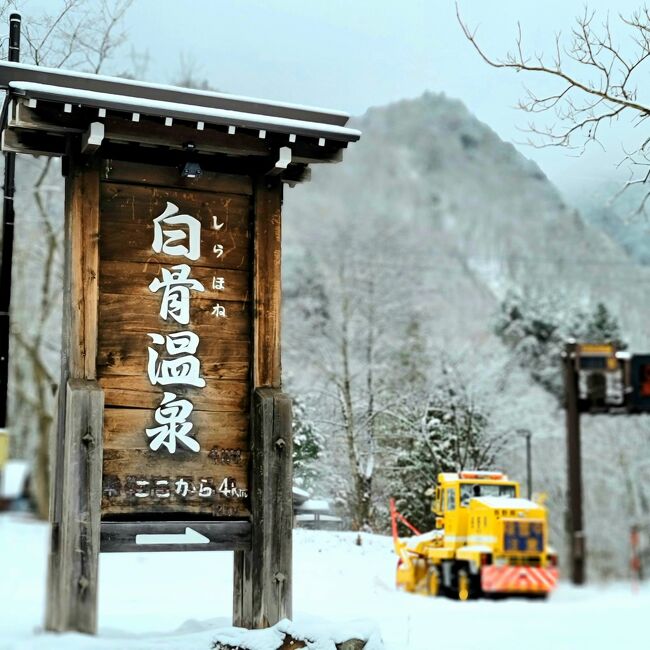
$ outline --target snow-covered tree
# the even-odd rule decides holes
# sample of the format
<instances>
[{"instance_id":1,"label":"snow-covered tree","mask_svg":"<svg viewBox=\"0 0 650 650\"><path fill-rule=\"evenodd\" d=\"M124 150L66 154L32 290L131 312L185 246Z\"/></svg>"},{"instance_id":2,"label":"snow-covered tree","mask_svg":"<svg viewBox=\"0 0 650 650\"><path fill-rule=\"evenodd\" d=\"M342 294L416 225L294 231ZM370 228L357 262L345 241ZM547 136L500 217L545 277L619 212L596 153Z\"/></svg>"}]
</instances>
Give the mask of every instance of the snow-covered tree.
<instances>
[{"instance_id":1,"label":"snow-covered tree","mask_svg":"<svg viewBox=\"0 0 650 650\"><path fill-rule=\"evenodd\" d=\"M285 308L292 333L285 353L301 371L296 378L303 392L316 394L318 414L313 417L329 441L323 458L328 468L323 483L354 529L373 527L378 485L377 471L385 439L393 434L394 407L402 400L405 388L396 388L394 378L407 362L396 357L396 351L408 336L408 329L417 318L415 295L423 296L418 270L411 267L411 258L422 240L416 229L409 230L390 214L380 213L367 218L363 213L353 223L334 214L309 225L315 230L287 256L285 264Z\"/></svg>"},{"instance_id":2,"label":"snow-covered tree","mask_svg":"<svg viewBox=\"0 0 650 650\"><path fill-rule=\"evenodd\" d=\"M562 400L563 390L563 380L561 368L561 356L565 340L572 338L580 342L612 342L620 349L625 349L627 345L624 340L618 320L603 303L599 303L590 311L568 308L560 299L547 296L533 296L517 292L510 292L502 302L495 323L494 331L513 352L519 363L529 371L531 377L557 398Z\"/></svg>"},{"instance_id":3,"label":"snow-covered tree","mask_svg":"<svg viewBox=\"0 0 650 650\"><path fill-rule=\"evenodd\" d=\"M419 429L398 455L391 485L398 510L403 514L417 527L424 531L435 526L435 517L431 511L431 489L435 485L438 473L475 469L487 469L493 466L500 439L489 434L489 417L467 393L464 381L458 377L448 368L443 366L442 372L437 384L424 407Z\"/></svg>"},{"instance_id":4,"label":"snow-covered tree","mask_svg":"<svg viewBox=\"0 0 650 650\"><path fill-rule=\"evenodd\" d=\"M60 368L63 218L63 184L59 162L52 158L19 156L16 162L17 193L15 199L15 231L12 278L9 404L9 426L14 435L13 455L32 460L33 467L30 488L40 516L47 517L49 497L48 438L52 422ZM9 12L17 10L23 14L21 62L47 67L71 69L102 74L111 64L115 64L125 40L124 19L132 0L101 1L93 0L61 0L43 3L38 8L21 1L0 3L0 22L6 26ZM0 39L0 57L5 58L7 39Z\"/></svg>"},{"instance_id":5,"label":"snow-covered tree","mask_svg":"<svg viewBox=\"0 0 650 650\"><path fill-rule=\"evenodd\" d=\"M314 423L309 417L304 401L300 397L293 395L293 459L294 481L299 487L309 490L313 488L321 474L319 460L322 454L324 443L323 437L317 429Z\"/></svg>"}]
</instances>

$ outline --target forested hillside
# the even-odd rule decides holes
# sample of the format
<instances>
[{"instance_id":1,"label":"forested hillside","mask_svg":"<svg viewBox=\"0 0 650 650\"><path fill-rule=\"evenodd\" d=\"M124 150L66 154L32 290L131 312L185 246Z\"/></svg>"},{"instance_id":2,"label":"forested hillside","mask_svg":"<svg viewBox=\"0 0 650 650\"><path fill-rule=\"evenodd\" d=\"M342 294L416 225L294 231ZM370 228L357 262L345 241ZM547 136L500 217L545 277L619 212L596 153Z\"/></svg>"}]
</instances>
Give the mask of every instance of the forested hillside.
<instances>
[{"instance_id":1,"label":"forested hillside","mask_svg":"<svg viewBox=\"0 0 650 650\"><path fill-rule=\"evenodd\" d=\"M458 464L497 464L523 480L523 440L515 430L528 427L534 432L534 490L547 493L553 513L554 543L562 547L565 460L563 412L555 395L536 380L531 358L553 379L558 357L520 355L535 342L520 338L516 349L494 333L503 301L518 302L534 323L550 321L558 335L584 332L576 322L597 322L599 303L620 329L622 338L637 352L649 346L644 300L650 276L620 245L569 207L538 167L471 115L460 102L429 93L422 97L371 110L356 123L363 132L362 140L346 154L346 165L314 169L312 182L285 192L285 251L284 356L290 390L306 402L305 414L327 442L318 461L321 491L335 496L356 525L386 526L385 508L388 495L415 493L420 500L427 474ZM628 526L637 518L648 516L648 495L629 480L637 471L634 458L650 446L645 418L584 418L586 513L594 569L601 573L626 571ZM600 533L604 520L621 531L617 537Z\"/></svg>"}]
</instances>

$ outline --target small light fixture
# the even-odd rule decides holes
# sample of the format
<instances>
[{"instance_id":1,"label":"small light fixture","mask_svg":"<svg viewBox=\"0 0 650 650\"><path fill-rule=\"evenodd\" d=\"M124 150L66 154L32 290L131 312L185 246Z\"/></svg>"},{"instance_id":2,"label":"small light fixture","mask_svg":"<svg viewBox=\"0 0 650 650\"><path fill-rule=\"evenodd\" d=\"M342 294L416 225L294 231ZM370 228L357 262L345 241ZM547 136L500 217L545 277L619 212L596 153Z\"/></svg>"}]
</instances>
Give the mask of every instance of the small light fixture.
<instances>
[{"instance_id":1,"label":"small light fixture","mask_svg":"<svg viewBox=\"0 0 650 650\"><path fill-rule=\"evenodd\" d=\"M200 166L197 162L188 161L184 166L180 175L184 178L192 179L199 178L202 174L202 170Z\"/></svg>"},{"instance_id":2,"label":"small light fixture","mask_svg":"<svg viewBox=\"0 0 650 650\"><path fill-rule=\"evenodd\" d=\"M202 170L200 164L194 160L191 159L193 156L189 157L191 158L184 165L181 172L181 178L194 179L199 178L202 174ZM190 153L196 150L194 143L188 143L183 146Z\"/></svg>"}]
</instances>

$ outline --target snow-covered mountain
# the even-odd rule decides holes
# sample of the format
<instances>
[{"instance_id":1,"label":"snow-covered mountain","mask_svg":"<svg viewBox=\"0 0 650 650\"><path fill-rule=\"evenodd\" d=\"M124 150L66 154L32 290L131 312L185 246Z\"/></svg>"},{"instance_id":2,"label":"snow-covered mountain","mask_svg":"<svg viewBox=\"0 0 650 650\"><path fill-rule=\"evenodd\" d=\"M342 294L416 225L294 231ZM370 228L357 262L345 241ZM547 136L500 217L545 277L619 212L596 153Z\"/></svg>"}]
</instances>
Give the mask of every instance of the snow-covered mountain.
<instances>
[{"instance_id":1,"label":"snow-covered mountain","mask_svg":"<svg viewBox=\"0 0 650 650\"><path fill-rule=\"evenodd\" d=\"M422 269L422 286L434 284L438 291L429 308L438 315L436 331L447 341L449 335L476 337L485 334L496 303L509 288L528 288L565 296L567 301L586 306L602 300L617 314L633 347L650 347L650 339L638 301L650 280L650 273L632 260L623 247L599 228L585 221L564 199L539 168L472 115L460 101L429 93L417 98L370 110L354 124L363 131L363 138L346 152L344 164L314 168L312 182L286 193L285 230L288 247L312 236L314 223L336 216L352 224L369 219L369 214L388 214L406 231L426 225L432 229L426 259L413 259ZM395 237L395 256L414 256Z\"/></svg>"}]
</instances>

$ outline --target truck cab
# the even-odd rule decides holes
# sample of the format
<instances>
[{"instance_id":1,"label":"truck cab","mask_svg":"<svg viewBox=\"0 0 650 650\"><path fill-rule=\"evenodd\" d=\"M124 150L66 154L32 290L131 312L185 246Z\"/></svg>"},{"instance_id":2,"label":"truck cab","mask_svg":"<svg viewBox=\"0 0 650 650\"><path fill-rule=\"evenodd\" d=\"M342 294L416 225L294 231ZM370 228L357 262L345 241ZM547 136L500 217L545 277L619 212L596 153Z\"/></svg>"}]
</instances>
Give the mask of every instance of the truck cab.
<instances>
[{"instance_id":1,"label":"truck cab","mask_svg":"<svg viewBox=\"0 0 650 650\"><path fill-rule=\"evenodd\" d=\"M503 473L475 471L474 472L444 473L439 475L432 509L436 516L437 525L441 525L444 530L444 546L456 549L465 546L469 543L483 543L487 533L487 524L476 519L471 522L470 507L471 500L484 497L511 498L519 498L519 484L508 480ZM474 524L470 536L470 523Z\"/></svg>"}]
</instances>

